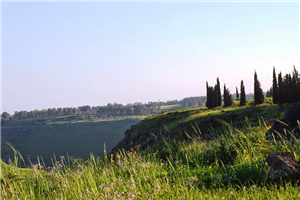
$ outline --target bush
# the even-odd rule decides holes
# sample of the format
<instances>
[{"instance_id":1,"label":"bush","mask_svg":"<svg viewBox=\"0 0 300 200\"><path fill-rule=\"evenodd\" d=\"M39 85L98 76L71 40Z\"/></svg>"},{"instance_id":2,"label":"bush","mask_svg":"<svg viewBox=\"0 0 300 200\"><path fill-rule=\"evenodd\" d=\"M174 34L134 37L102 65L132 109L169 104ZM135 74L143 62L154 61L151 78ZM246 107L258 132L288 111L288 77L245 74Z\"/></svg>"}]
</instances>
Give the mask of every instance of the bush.
<instances>
[{"instance_id":1,"label":"bush","mask_svg":"<svg viewBox=\"0 0 300 200\"><path fill-rule=\"evenodd\" d=\"M254 106L255 104L255 103L254 99L251 99L246 101L246 105L249 105Z\"/></svg>"},{"instance_id":2,"label":"bush","mask_svg":"<svg viewBox=\"0 0 300 200\"><path fill-rule=\"evenodd\" d=\"M268 104L272 105L273 103L273 98L271 97L266 97L264 100L265 105L266 104Z\"/></svg>"}]
</instances>

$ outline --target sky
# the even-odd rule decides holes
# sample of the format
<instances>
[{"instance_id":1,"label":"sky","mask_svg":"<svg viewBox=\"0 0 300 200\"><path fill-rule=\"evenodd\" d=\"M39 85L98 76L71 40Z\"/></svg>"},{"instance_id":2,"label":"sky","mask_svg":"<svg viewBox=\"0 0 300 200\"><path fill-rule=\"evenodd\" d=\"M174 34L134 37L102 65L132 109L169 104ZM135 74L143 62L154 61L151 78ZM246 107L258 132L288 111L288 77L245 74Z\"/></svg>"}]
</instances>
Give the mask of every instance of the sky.
<instances>
[{"instance_id":1,"label":"sky","mask_svg":"<svg viewBox=\"0 0 300 200\"><path fill-rule=\"evenodd\" d=\"M16 111L65 107L76 107L85 105L100 106L115 102L124 104L139 102L180 100L186 97L206 95L206 81L211 85L215 85L217 77L219 77L223 94L224 83L234 94L236 87L240 88L240 81L244 81L246 93L253 93L254 71L256 71L263 90L271 88L273 67L284 74L292 72L294 64L299 71L299 2L131 2L11 2L3 1L1 6L2 10L2 103L1 112L7 111L12 114Z\"/></svg>"}]
</instances>

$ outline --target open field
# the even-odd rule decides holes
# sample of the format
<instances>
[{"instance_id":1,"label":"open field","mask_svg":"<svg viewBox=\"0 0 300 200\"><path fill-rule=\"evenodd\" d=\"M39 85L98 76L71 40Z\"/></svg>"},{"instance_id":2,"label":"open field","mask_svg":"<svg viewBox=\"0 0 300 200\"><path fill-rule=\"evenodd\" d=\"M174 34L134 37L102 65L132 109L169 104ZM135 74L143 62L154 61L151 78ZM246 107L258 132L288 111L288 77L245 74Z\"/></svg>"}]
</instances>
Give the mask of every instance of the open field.
<instances>
[{"instance_id":1,"label":"open field","mask_svg":"<svg viewBox=\"0 0 300 200\"><path fill-rule=\"evenodd\" d=\"M37 119L11 120L7 121L1 128L2 139L1 142L1 156L3 160L7 162L9 156L13 157L13 152L10 147L6 144L8 142L21 152L25 159L29 158L33 163L37 162L36 156L41 156L47 165L51 164L51 159L54 155L59 156L66 156L66 154L73 157L87 158L90 153L103 157L104 145L107 151L110 151L124 136L124 132L132 125L137 123L145 117L141 116L119 117L94 120L88 119L80 119L80 116L66 116L62 117L44 118L51 121L48 123L36 123ZM26 162L27 166L30 163Z\"/></svg>"},{"instance_id":2,"label":"open field","mask_svg":"<svg viewBox=\"0 0 300 200\"><path fill-rule=\"evenodd\" d=\"M167 105L161 106L161 110L162 112L165 111L171 111L178 110L183 108L182 104L176 104L172 105Z\"/></svg>"}]
</instances>

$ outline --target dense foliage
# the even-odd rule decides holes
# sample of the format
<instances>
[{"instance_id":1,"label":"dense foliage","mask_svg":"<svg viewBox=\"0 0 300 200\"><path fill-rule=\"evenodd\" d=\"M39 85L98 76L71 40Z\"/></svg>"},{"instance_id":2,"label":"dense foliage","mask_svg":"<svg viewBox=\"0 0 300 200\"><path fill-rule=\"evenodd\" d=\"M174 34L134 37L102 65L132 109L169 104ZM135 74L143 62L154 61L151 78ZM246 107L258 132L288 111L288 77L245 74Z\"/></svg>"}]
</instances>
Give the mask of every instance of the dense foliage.
<instances>
[{"instance_id":1,"label":"dense foliage","mask_svg":"<svg viewBox=\"0 0 300 200\"><path fill-rule=\"evenodd\" d=\"M273 70L273 84L272 88L273 92L272 91L273 98L273 102L278 104L291 103L299 102L300 100L300 85L299 74L295 67L294 65L292 75L290 73L283 76L281 72L278 75L278 83L276 78L275 67Z\"/></svg>"}]
</instances>

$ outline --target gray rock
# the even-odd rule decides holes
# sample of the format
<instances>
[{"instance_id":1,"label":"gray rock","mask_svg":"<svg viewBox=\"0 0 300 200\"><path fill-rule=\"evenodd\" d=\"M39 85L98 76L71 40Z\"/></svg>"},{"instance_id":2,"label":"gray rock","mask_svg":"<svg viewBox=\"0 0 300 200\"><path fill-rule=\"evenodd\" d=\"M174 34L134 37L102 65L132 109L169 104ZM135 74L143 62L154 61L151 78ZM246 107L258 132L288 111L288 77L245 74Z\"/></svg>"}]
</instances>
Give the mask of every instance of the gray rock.
<instances>
[{"instance_id":1,"label":"gray rock","mask_svg":"<svg viewBox=\"0 0 300 200\"><path fill-rule=\"evenodd\" d=\"M300 180L300 163L296 161L296 154L293 152L285 152L283 153L273 153L268 156L264 162L264 167L262 171L262 177L275 182L280 180L281 179L289 178L296 181Z\"/></svg>"},{"instance_id":2,"label":"gray rock","mask_svg":"<svg viewBox=\"0 0 300 200\"><path fill-rule=\"evenodd\" d=\"M284 115L284 116L280 121L276 121L272 127L268 130L266 134L266 138L269 140L278 141L282 140L282 138L286 139L291 142L295 142L295 139L300 139L300 133L299 124L298 124L300 120L300 104L296 104L288 110Z\"/></svg>"}]
</instances>

